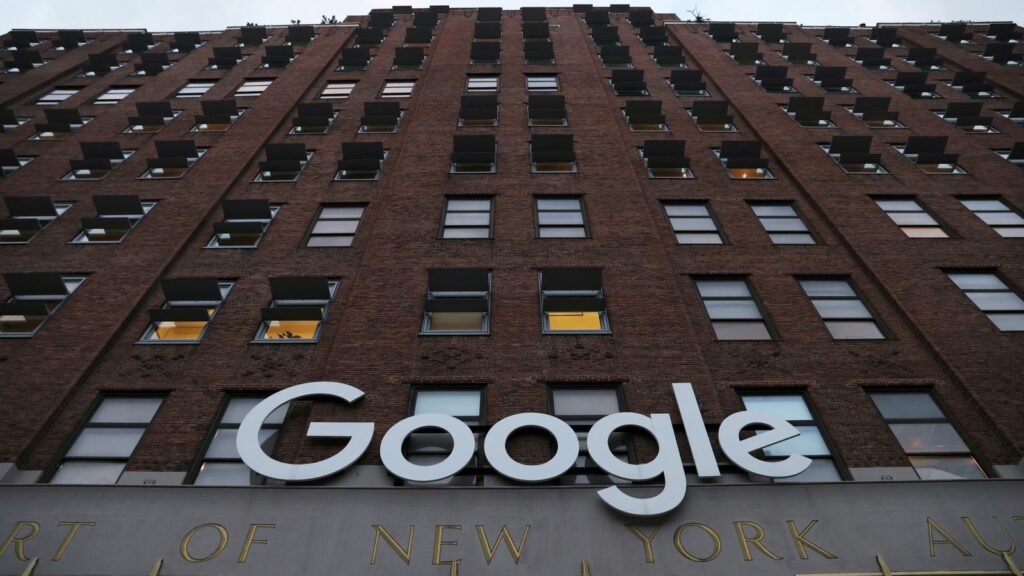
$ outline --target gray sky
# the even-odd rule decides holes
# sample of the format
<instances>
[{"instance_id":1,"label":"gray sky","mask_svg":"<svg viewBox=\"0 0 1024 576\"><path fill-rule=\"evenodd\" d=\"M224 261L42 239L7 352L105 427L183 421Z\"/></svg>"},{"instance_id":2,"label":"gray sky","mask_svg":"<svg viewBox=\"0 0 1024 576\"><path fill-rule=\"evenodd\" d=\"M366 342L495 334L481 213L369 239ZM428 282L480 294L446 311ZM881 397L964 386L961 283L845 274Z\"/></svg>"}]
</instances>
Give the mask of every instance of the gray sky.
<instances>
[{"instance_id":1,"label":"gray sky","mask_svg":"<svg viewBox=\"0 0 1024 576\"><path fill-rule=\"evenodd\" d=\"M16 9L6 10L0 18L0 31L5 32L12 28L147 28L152 31L191 30L215 30L251 21L263 24L287 24L290 20L299 19L304 23L318 23L322 14L335 15L341 20L347 14L364 14L374 7L389 7L394 4L410 4L412 0L150 0L34 0L20 3ZM687 11L697 6L704 16L717 20L758 21L793 21L803 24L856 25L860 23L943 21L955 20L996 21L1012 20L1020 24L1024 23L1024 1L1020 0L862 0L651 0L647 2L633 1L634 5L649 5L657 12L675 13L685 20L688 16ZM501 6L508 9L530 6L572 5L572 0L564 4L548 1L514 0L494 1L427 0L412 5L447 4L454 7ZM608 5L606 1L582 0L597 5Z\"/></svg>"}]
</instances>

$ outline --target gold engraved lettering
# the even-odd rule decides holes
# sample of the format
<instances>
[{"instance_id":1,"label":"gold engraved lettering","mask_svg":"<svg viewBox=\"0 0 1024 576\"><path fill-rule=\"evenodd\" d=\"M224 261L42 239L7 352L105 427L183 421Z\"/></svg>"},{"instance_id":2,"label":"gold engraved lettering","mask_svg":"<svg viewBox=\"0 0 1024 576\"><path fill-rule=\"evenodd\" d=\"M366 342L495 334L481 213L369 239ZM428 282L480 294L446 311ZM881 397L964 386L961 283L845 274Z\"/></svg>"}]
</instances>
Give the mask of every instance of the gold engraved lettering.
<instances>
[{"instance_id":1,"label":"gold engraved lettering","mask_svg":"<svg viewBox=\"0 0 1024 576\"><path fill-rule=\"evenodd\" d=\"M679 526L675 532L674 537L674 545L678 552L689 560L696 562L709 562L718 557L721 551L721 541L717 533L710 527L701 523L686 523ZM685 529L691 527L697 527L706 532L712 540L714 547L710 555L703 557L699 557L689 552L682 544L682 535Z\"/></svg>"},{"instance_id":2,"label":"gold engraved lettering","mask_svg":"<svg viewBox=\"0 0 1024 576\"><path fill-rule=\"evenodd\" d=\"M163 561L162 557L156 561L148 576L159 576L162 569Z\"/></svg>"},{"instance_id":3,"label":"gold engraved lettering","mask_svg":"<svg viewBox=\"0 0 1024 576\"><path fill-rule=\"evenodd\" d=\"M62 542L59 546L51 560L54 561L60 561L81 526L96 526L95 522L88 521L84 522L74 521L72 522L59 522L57 526L69 526L71 527Z\"/></svg>"},{"instance_id":4,"label":"gold engraved lettering","mask_svg":"<svg viewBox=\"0 0 1024 576\"><path fill-rule=\"evenodd\" d=\"M970 552L936 522L931 517L927 517L928 537L929 548L931 557L935 557L935 544L948 544L953 546L963 556L971 556ZM934 537L935 532L945 538L937 541Z\"/></svg>"},{"instance_id":5,"label":"gold engraved lettering","mask_svg":"<svg viewBox=\"0 0 1024 576\"><path fill-rule=\"evenodd\" d=\"M406 564L410 565L414 534L414 525L409 525L407 548L402 548L390 533L381 525L372 525L375 532L371 555L370 565L374 565L376 563L379 541L382 537L395 553L399 555Z\"/></svg>"},{"instance_id":6,"label":"gold engraved lettering","mask_svg":"<svg viewBox=\"0 0 1024 576\"><path fill-rule=\"evenodd\" d=\"M527 523L524 530L518 546L516 546L506 526L503 525L498 537L495 541L493 547L490 546L484 525L476 525L476 530L478 534L487 564L490 564L497 551L499 544L504 541L512 556L515 564L518 564L523 551L530 527Z\"/></svg>"},{"instance_id":7,"label":"gold engraved lettering","mask_svg":"<svg viewBox=\"0 0 1024 576\"><path fill-rule=\"evenodd\" d=\"M194 527L185 535L180 544L180 553L183 559L192 563L201 563L212 559L218 556L226 547L228 543L228 531L224 526L216 523L208 523ZM189 550L189 545L193 536L205 528L213 528L218 532L219 540L218 544L214 550L206 556L199 558L193 557Z\"/></svg>"},{"instance_id":8,"label":"gold engraved lettering","mask_svg":"<svg viewBox=\"0 0 1024 576\"><path fill-rule=\"evenodd\" d=\"M432 560L432 564L435 565L458 563L458 560L441 560L442 546L455 546L459 543L456 541L443 541L445 529L459 530L463 529L461 525L436 525ZM453 574L457 573L457 565L452 567Z\"/></svg>"},{"instance_id":9,"label":"gold engraved lettering","mask_svg":"<svg viewBox=\"0 0 1024 576\"><path fill-rule=\"evenodd\" d=\"M37 567L39 558L37 557L33 557L20 576L33 576L35 568Z\"/></svg>"},{"instance_id":10,"label":"gold engraved lettering","mask_svg":"<svg viewBox=\"0 0 1024 576\"><path fill-rule=\"evenodd\" d=\"M27 561L29 560L25 553L24 543L38 535L40 528L39 522L29 521L18 521L13 529L0 548L0 558L13 542L15 555L20 561ZM24 536L17 536L24 526L29 528L29 533Z\"/></svg>"},{"instance_id":11,"label":"gold engraved lettering","mask_svg":"<svg viewBox=\"0 0 1024 576\"><path fill-rule=\"evenodd\" d=\"M260 528L276 529L276 524L250 524L243 546L242 550L238 558L238 563L246 563L252 544L267 544L268 540L258 539L260 540L255 539L256 531Z\"/></svg>"},{"instance_id":12,"label":"gold engraved lettering","mask_svg":"<svg viewBox=\"0 0 1024 576\"><path fill-rule=\"evenodd\" d=\"M753 544L761 553L770 558L776 560L782 560L783 558L768 550L762 542L766 535L764 528L755 522L749 521L740 521L733 523L739 540L744 558L744 560L749 561L753 560L748 544ZM747 536L744 529L748 527L753 528L755 532L754 536Z\"/></svg>"},{"instance_id":13,"label":"gold engraved lettering","mask_svg":"<svg viewBox=\"0 0 1024 576\"><path fill-rule=\"evenodd\" d=\"M1007 531L1005 527L998 517L993 516L994 521L1010 545L1005 549L998 549L988 544L983 538L969 517L961 517L961 519L976 542L987 551L998 556L1004 553L1011 555L1016 551L1016 545L1014 541Z\"/></svg>"},{"instance_id":14,"label":"gold engraved lettering","mask_svg":"<svg viewBox=\"0 0 1024 576\"><path fill-rule=\"evenodd\" d=\"M652 540L658 533L662 527L662 525L658 525L651 533L650 535L646 535L638 526L626 524L626 526L632 534L636 536L642 542L646 563L655 563L652 545Z\"/></svg>"},{"instance_id":15,"label":"gold engraved lettering","mask_svg":"<svg viewBox=\"0 0 1024 576\"><path fill-rule=\"evenodd\" d=\"M591 576L589 563L586 559L581 562L581 576Z\"/></svg>"},{"instance_id":16,"label":"gold engraved lettering","mask_svg":"<svg viewBox=\"0 0 1024 576\"><path fill-rule=\"evenodd\" d=\"M797 549L800 558L804 560L809 559L805 547L805 546L822 556L828 559L837 559L837 556L820 546L809 540L805 535L817 524L818 520L812 520L803 530L798 531L796 524L793 520L787 520L788 527Z\"/></svg>"}]
</instances>

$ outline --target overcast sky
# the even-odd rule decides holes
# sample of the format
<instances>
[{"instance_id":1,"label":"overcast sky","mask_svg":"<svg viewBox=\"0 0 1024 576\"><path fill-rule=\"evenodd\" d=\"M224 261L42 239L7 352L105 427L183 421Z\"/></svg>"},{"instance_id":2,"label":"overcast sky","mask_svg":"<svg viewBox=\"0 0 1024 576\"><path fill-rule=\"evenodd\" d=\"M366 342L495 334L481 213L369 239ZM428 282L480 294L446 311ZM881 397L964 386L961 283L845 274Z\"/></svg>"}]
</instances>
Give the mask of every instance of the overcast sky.
<instances>
[{"instance_id":1,"label":"overcast sky","mask_svg":"<svg viewBox=\"0 0 1024 576\"><path fill-rule=\"evenodd\" d=\"M372 7L388 7L394 4L409 4L411 0L292 0L36 0L20 2L14 10L15 0L2 0L13 5L0 16L0 32L15 28L51 29L56 28L147 28L152 31L197 30L215 30L243 24L248 21L264 24L285 24L297 18L304 23L319 23L321 14L336 15L340 21L347 15L366 14ZM1013 20L1019 24L1024 23L1024 0L843 0L783 0L779 1L751 0L651 0L632 4L651 6L656 12L675 13L683 19L689 18L687 11L696 7L706 17L716 20L757 21L791 21L803 24L856 25L860 23L945 21L956 20L995 21ZM508 9L530 6L572 5L572 0L565 4L548 1L515 0L491 1L430 0L413 5L446 4L454 7L501 6ZM589 0L594 5L607 5L608 2Z\"/></svg>"}]
</instances>

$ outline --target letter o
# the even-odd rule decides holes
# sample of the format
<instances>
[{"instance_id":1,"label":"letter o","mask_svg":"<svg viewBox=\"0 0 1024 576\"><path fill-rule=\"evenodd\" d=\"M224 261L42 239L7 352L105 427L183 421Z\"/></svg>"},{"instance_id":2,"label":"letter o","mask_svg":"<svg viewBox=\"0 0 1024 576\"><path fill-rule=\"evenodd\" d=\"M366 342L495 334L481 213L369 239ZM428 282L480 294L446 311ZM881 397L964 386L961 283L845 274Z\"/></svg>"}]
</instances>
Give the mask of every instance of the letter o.
<instances>
[{"instance_id":1,"label":"letter o","mask_svg":"<svg viewBox=\"0 0 1024 576\"><path fill-rule=\"evenodd\" d=\"M228 541L228 531L224 526L216 523L207 523L193 528L185 535L180 544L180 551L182 558L189 562L196 563L204 562L212 559L218 556L226 548ZM204 557L200 558L196 558L191 555L189 551L189 545L191 540L194 535L204 528L215 528L219 534L219 541L217 546L211 553Z\"/></svg>"},{"instance_id":2,"label":"letter o","mask_svg":"<svg viewBox=\"0 0 1024 576\"><path fill-rule=\"evenodd\" d=\"M486 458L495 471L510 479L526 482L543 482L560 476L573 466L579 454L579 441L575 433L567 423L551 415L539 413L521 413L504 418L491 427L485 439L484 448ZM541 464L523 464L513 459L507 452L507 440L516 431L525 428L539 428L545 430L556 440L556 451L551 459Z\"/></svg>"},{"instance_id":3,"label":"letter o","mask_svg":"<svg viewBox=\"0 0 1024 576\"><path fill-rule=\"evenodd\" d=\"M679 526L674 535L674 545L678 552L689 560L696 562L709 562L718 557L721 551L721 540L715 531L707 525L700 523L686 523ZM714 545L714 549L710 555L705 557L698 557L689 552L682 544L681 539L683 531L689 527L697 527L705 531L710 537Z\"/></svg>"},{"instance_id":4,"label":"letter o","mask_svg":"<svg viewBox=\"0 0 1024 576\"><path fill-rule=\"evenodd\" d=\"M399 422L386 433L381 441L380 452L382 463L394 475L404 480L423 482L440 480L454 475L463 469L472 458L476 447L476 440L471 430L465 423L450 415L438 414L422 414L409 417ZM453 441L453 451L441 462L431 465L419 465L411 463L402 452L402 446L407 436L417 430L424 428L440 428L450 435Z\"/></svg>"}]
</instances>

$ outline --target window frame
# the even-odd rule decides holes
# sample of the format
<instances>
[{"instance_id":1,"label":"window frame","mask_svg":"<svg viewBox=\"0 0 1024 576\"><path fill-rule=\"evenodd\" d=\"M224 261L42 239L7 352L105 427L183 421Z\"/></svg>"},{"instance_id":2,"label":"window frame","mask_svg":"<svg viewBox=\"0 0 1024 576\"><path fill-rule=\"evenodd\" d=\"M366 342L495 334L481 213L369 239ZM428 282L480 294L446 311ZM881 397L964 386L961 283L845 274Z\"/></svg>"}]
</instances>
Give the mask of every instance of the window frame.
<instances>
[{"instance_id":1,"label":"window frame","mask_svg":"<svg viewBox=\"0 0 1024 576\"><path fill-rule=\"evenodd\" d=\"M754 215L758 220L773 245L786 246L809 246L822 244L821 240L808 225L806 219L798 208L795 200L746 200ZM804 231L771 231L765 224L765 219L772 220L791 219L796 217L804 227ZM765 207L767 206L785 206L792 210L794 216L786 216L772 215L764 216L757 214L756 207ZM777 242L773 236L777 234L805 234L811 238L811 243L799 242Z\"/></svg>"},{"instance_id":2,"label":"window frame","mask_svg":"<svg viewBox=\"0 0 1024 576\"><path fill-rule=\"evenodd\" d=\"M190 99L201 98L212 88L216 85L218 79L198 79L194 80L189 80L177 90L172 98L177 98ZM193 85L205 85L208 84L202 92L193 92L197 86L193 87ZM189 90L191 86L193 91L185 93L185 90Z\"/></svg>"},{"instance_id":3,"label":"window frame","mask_svg":"<svg viewBox=\"0 0 1024 576\"><path fill-rule=\"evenodd\" d=\"M722 226L711 207L710 200L663 200L659 202L662 208L661 212L665 216L669 228L678 246L716 246L730 244L725 234ZM681 242L678 236L687 234L691 235L704 234L706 232L676 230L673 218L692 219L698 219L709 218L715 227L715 232L720 242ZM707 216L690 215L680 216L669 215L669 206L685 206L692 207L701 206L705 209Z\"/></svg>"},{"instance_id":4,"label":"window frame","mask_svg":"<svg viewBox=\"0 0 1024 576\"><path fill-rule=\"evenodd\" d=\"M487 305L487 310L482 313L481 328L477 330L465 330L459 329L453 330L435 329L431 328L432 320L432 313L424 306L419 335L424 336L485 336L490 335L491 323L491 306L493 287L493 272L488 269L487 274L488 288L486 292L465 290L457 291L432 291L428 288L425 303L434 300L449 298L476 298L483 299Z\"/></svg>"},{"instance_id":5,"label":"window frame","mask_svg":"<svg viewBox=\"0 0 1024 576\"><path fill-rule=\"evenodd\" d=\"M189 170L210 150L207 145L202 147L196 147L198 157L187 157L187 165L180 174L172 175L153 175L153 168L147 168L142 175L136 178L140 180L174 180L184 178ZM164 170L162 167L160 170Z\"/></svg>"},{"instance_id":6,"label":"window frame","mask_svg":"<svg viewBox=\"0 0 1024 576\"><path fill-rule=\"evenodd\" d=\"M30 243L34 239L53 222L64 214L73 207L74 202L52 202L57 216L22 216L8 215L5 219L14 220L36 220L39 224L39 230L35 231L29 239L25 240L19 240L15 241L9 240L5 240L2 234L0 234L0 245L22 245ZM0 228L0 233L4 230Z\"/></svg>"},{"instance_id":7,"label":"window frame","mask_svg":"<svg viewBox=\"0 0 1024 576\"><path fill-rule=\"evenodd\" d=\"M314 218L304 239L302 248L349 248L354 245L356 236L370 203L337 203L329 202L319 204L317 213ZM325 208L354 208L356 207L362 208L359 218L355 219L351 218L332 218L325 220L325 222L336 221L350 221L355 220L355 230L350 234L345 233L315 234L316 225L321 221L321 217ZM308 243L315 237L348 237L352 240L346 245L332 245L312 246Z\"/></svg>"},{"instance_id":8,"label":"window frame","mask_svg":"<svg viewBox=\"0 0 1024 576\"><path fill-rule=\"evenodd\" d=\"M612 333L603 282L599 290L543 290L543 270L538 270L537 276L538 282L538 293L540 309L541 329L542 335L611 335ZM544 299L550 296L555 297L565 296L592 297L599 298L605 301L605 305L602 310L594 311L598 316L600 328L592 330L559 330L551 328L548 313L544 308ZM563 311L563 313L571 313L571 311Z\"/></svg>"},{"instance_id":9,"label":"window frame","mask_svg":"<svg viewBox=\"0 0 1024 576\"><path fill-rule=\"evenodd\" d=\"M141 86L135 85L112 85L93 100L92 104L106 106L119 104L134 93ZM120 98L104 98L112 94L120 95Z\"/></svg>"},{"instance_id":10,"label":"window frame","mask_svg":"<svg viewBox=\"0 0 1024 576\"><path fill-rule=\"evenodd\" d=\"M845 174L857 176L890 175L890 173L880 161L874 165L874 171L869 171L868 167L872 163L866 163L858 164L852 163L844 164L840 162L841 154L831 152L831 143L819 143L818 146L834 163L842 169ZM862 166L864 170L851 170L851 167Z\"/></svg>"},{"instance_id":11,"label":"window frame","mask_svg":"<svg viewBox=\"0 0 1024 576\"><path fill-rule=\"evenodd\" d=\"M344 79L342 80L330 80L326 81L322 89L318 92L317 99L322 100L340 100L349 99L352 93L358 84L359 80L352 80ZM340 95L326 95L332 88ZM347 88L347 91L337 91L342 88Z\"/></svg>"},{"instance_id":12,"label":"window frame","mask_svg":"<svg viewBox=\"0 0 1024 576\"><path fill-rule=\"evenodd\" d=\"M946 226L941 222L922 204L918 200L918 196L897 195L893 196L877 195L869 196L878 209L882 211L909 239L920 240L953 238ZM923 214L932 220L932 224L900 224L894 216L896 214ZM913 202L918 210L888 210L879 203L888 201ZM943 234L939 236L914 236L907 230L924 229L930 229L935 227Z\"/></svg>"},{"instance_id":13,"label":"window frame","mask_svg":"<svg viewBox=\"0 0 1024 576\"><path fill-rule=\"evenodd\" d=\"M771 342L780 341L781 339L762 304L760 299L754 290L749 275L691 275L694 285L694 289L701 303L701 307L716 342ZM743 318L729 319L712 319L711 313L706 304L708 300L714 301L725 300L752 300L760 316L759 320L764 327L769 338L721 338L715 328L715 323L751 323L751 319ZM740 281L745 284L747 291L747 297L733 296L714 296L706 297L701 294L698 282L702 280Z\"/></svg>"},{"instance_id":14,"label":"window frame","mask_svg":"<svg viewBox=\"0 0 1024 576\"><path fill-rule=\"evenodd\" d=\"M578 391L591 390L606 391L611 390L615 392L619 412L627 412L625 395L620 382L566 383L551 381L545 382L547 409L546 413L560 419L572 428L580 442L580 454L578 458L584 458L584 464L589 458L589 451L584 450L585 442L581 437L581 433L586 437L593 425L606 415L586 414L559 414L555 409L555 391ZM600 469L596 466L578 466L574 463L571 469L554 480L557 485L627 485L633 482L610 474L602 470L595 474L588 474L584 472L590 468ZM636 463L637 457L633 436L626 431L625 442L626 454L629 462ZM590 477L607 478L607 483L597 484L590 482ZM572 423L589 419L590 423ZM580 469L585 473L570 473ZM586 478L588 482L580 482L581 477Z\"/></svg>"},{"instance_id":15,"label":"window frame","mask_svg":"<svg viewBox=\"0 0 1024 576\"><path fill-rule=\"evenodd\" d=\"M262 96L266 90L270 88L276 79L269 77L257 77L255 78L244 78L242 82L236 86L232 93L235 98L253 98ZM251 89L258 86L263 87L257 91ZM266 83L266 85L262 86L262 83ZM249 90L243 90L247 88L248 86Z\"/></svg>"},{"instance_id":16,"label":"window frame","mask_svg":"<svg viewBox=\"0 0 1024 576\"><path fill-rule=\"evenodd\" d=\"M1001 332L1024 332L1024 328L1016 330L1005 330L991 318L990 314L1024 315L1024 311L1011 308L1005 309L985 310L970 297L970 293L1001 293L1005 292L1013 295L1020 299L1024 299L1018 287L1008 282L1006 278L995 268L943 268L942 271L948 279L975 307L981 313ZM969 275L985 275L993 277L1003 285L1003 289L993 288L962 288L952 279L953 274Z\"/></svg>"},{"instance_id":17,"label":"window frame","mask_svg":"<svg viewBox=\"0 0 1024 576\"><path fill-rule=\"evenodd\" d=\"M558 79L558 73L524 73L526 89L527 93L556 93L561 92L561 85ZM535 83L541 82L545 84L553 82L554 87L531 87L531 79Z\"/></svg>"},{"instance_id":18,"label":"window frame","mask_svg":"<svg viewBox=\"0 0 1024 576\"><path fill-rule=\"evenodd\" d=\"M995 196L987 195L985 196L958 196L956 197L963 207L969 211L986 225L994 232L1003 238L1011 239L1024 238L1024 215L1012 205L1008 204L1002 196ZM1007 224L993 223L986 222L981 214L1012 214L1023 221L1020 223L1011 223ZM967 202L982 202L980 201L997 202L1003 206L1003 210L975 209L967 205ZM1006 235L1001 232L1000 229L1020 229L1019 235Z\"/></svg>"},{"instance_id":19,"label":"window frame","mask_svg":"<svg viewBox=\"0 0 1024 576\"><path fill-rule=\"evenodd\" d=\"M382 99L411 98L413 94L417 80L416 78L408 79L396 79L385 79L380 90L378 97ZM388 93L389 89L405 88L407 84L407 90L400 92Z\"/></svg>"},{"instance_id":20,"label":"window frame","mask_svg":"<svg viewBox=\"0 0 1024 576\"><path fill-rule=\"evenodd\" d=\"M277 300L272 298L267 308L292 307L322 306L321 317L318 321L312 338L265 338L271 321L261 319L257 332L251 343L256 344L314 344L318 342L328 315L331 303L336 295L341 283L341 279L337 277L326 278L330 295L329 299L325 301L313 301Z\"/></svg>"},{"instance_id":21,"label":"window frame","mask_svg":"<svg viewBox=\"0 0 1024 576\"><path fill-rule=\"evenodd\" d=\"M819 320L834 341L875 342L884 342L896 339L881 321L878 315L849 276L837 275L796 275L794 277L801 290L811 306ZM814 304L815 300L835 301L856 299L869 315L868 319L856 318L825 318ZM843 323L864 322L869 320L873 323L880 336L876 338L837 338L829 326L829 322ZM843 280L854 296L810 296L802 281L817 281L834 281Z\"/></svg>"},{"instance_id":22,"label":"window frame","mask_svg":"<svg viewBox=\"0 0 1024 576\"><path fill-rule=\"evenodd\" d=\"M159 309L163 310L172 309L176 307L187 308L194 308L205 307L210 309L209 316L197 337L193 339L174 339L152 338L157 332L157 322L150 321L143 333L136 343L144 345L167 345L198 344L202 342L211 323L217 315L221 307L238 282L232 279L218 279L217 281L221 296L220 300L215 302L209 301L173 301L165 298Z\"/></svg>"},{"instance_id":23,"label":"window frame","mask_svg":"<svg viewBox=\"0 0 1024 576\"><path fill-rule=\"evenodd\" d=\"M550 194L533 194L533 202L535 229L535 238L542 240L579 240L592 238L590 229L583 194L578 194L568 195L558 194L554 195ZM569 210L541 210L539 204L539 200L571 200L577 200L579 207L578 213L582 216L582 225L542 225L540 222L540 213L545 212L567 213L576 212ZM583 236L542 236L541 231L546 228L568 228L566 227L578 228L582 228L583 232Z\"/></svg>"},{"instance_id":24,"label":"window frame","mask_svg":"<svg viewBox=\"0 0 1024 576\"><path fill-rule=\"evenodd\" d=\"M269 220L259 219L237 219L225 218L220 222L225 223L242 223L257 222L262 224L263 229L254 243L250 245L220 245L218 239L219 234L215 231L203 249L256 249L280 210L285 205L282 203L270 203L270 209L271 217Z\"/></svg>"},{"instance_id":25,"label":"window frame","mask_svg":"<svg viewBox=\"0 0 1024 576\"><path fill-rule=\"evenodd\" d=\"M35 296L19 300L13 293L5 302L10 303L24 302L27 303L40 302L47 305L48 313L46 317L30 332L0 332L0 339L5 338L30 338L35 336L43 327L47 322L81 286L88 278L87 274L65 274L61 273L60 275L64 283L67 293L61 299L49 298L44 298ZM52 303L52 308L48 305Z\"/></svg>"},{"instance_id":26,"label":"window frame","mask_svg":"<svg viewBox=\"0 0 1024 576\"><path fill-rule=\"evenodd\" d=\"M241 457L237 459L223 458L207 458L207 453L215 440L217 432L223 429L234 430L240 429L240 424L230 423L224 424L223 419L229 407L230 402L235 399L266 399L272 392L263 395L250 392L226 392L216 414L212 425L202 443L197 456L186 475L183 484L197 486L237 486L250 487L266 485L268 478L255 472L251 472L260 480L259 484L196 484L204 466L207 462L222 463L237 462L242 463ZM277 430L279 436L291 411L293 403L289 401L281 423L263 423L260 428L261 431L265 429ZM275 439L275 448L279 439Z\"/></svg>"},{"instance_id":27,"label":"window frame","mask_svg":"<svg viewBox=\"0 0 1024 576\"><path fill-rule=\"evenodd\" d=\"M33 105L38 106L56 106L76 96L85 87L79 86L55 86L50 90L43 94L33 100ZM51 97L58 93L62 93L57 95L63 95L63 98L56 99Z\"/></svg>"},{"instance_id":28,"label":"window frame","mask_svg":"<svg viewBox=\"0 0 1024 576\"><path fill-rule=\"evenodd\" d=\"M441 224L438 239L443 240L493 240L494 236L494 225L495 197L492 195L447 195L443 197L444 203L441 218ZM449 204L451 200L488 200L488 212L487 237L449 237L445 236L445 231L449 226L447 223L447 217L450 212ZM454 229L477 228L483 228L479 225L457 225L450 228ZM483 211L477 210L458 210L454 213L480 213Z\"/></svg>"},{"instance_id":29,"label":"window frame","mask_svg":"<svg viewBox=\"0 0 1024 576\"><path fill-rule=\"evenodd\" d=\"M158 203L157 199L150 201L140 201L143 211L143 215L106 215L103 217L121 218L125 218L129 220L130 227L116 240L92 240L88 239L88 230L83 229L68 243L82 245L115 244L121 244L127 236L151 211Z\"/></svg>"}]
</instances>

